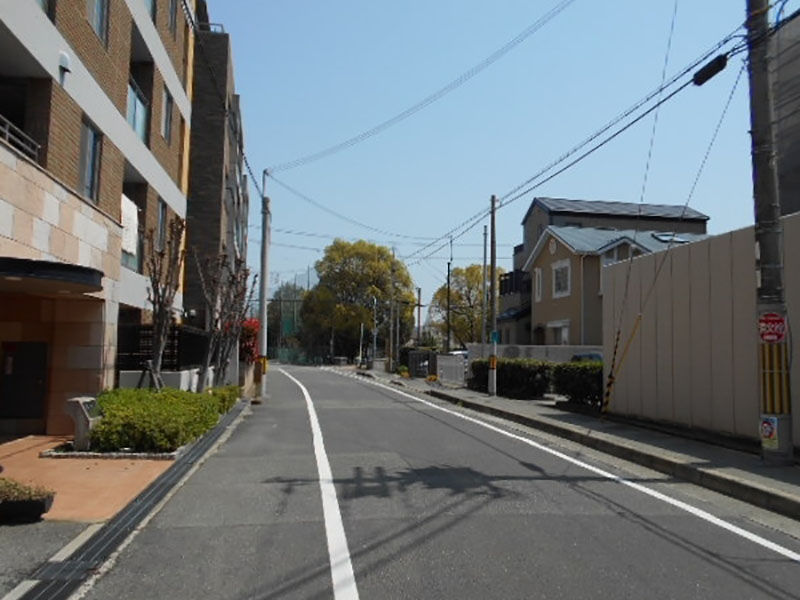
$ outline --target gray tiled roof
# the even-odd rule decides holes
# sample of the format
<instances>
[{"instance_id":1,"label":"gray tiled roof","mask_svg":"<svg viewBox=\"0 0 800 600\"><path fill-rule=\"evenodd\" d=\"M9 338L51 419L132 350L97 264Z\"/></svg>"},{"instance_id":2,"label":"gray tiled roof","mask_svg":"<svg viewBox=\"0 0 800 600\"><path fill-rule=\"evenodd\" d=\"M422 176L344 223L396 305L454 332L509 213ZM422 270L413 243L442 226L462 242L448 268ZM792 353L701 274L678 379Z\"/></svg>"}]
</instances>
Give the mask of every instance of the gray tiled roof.
<instances>
[{"instance_id":1,"label":"gray tiled roof","mask_svg":"<svg viewBox=\"0 0 800 600\"><path fill-rule=\"evenodd\" d=\"M567 226L549 226L546 231L550 231L572 248L577 254L589 254L598 252L607 246L611 246L622 239L632 242L651 252L655 252L667 249L669 245L669 234L663 232L624 230L610 230L594 228L583 228ZM676 233L676 241L683 240L687 242L698 241L709 236L702 234ZM662 236L659 240L655 235Z\"/></svg>"},{"instance_id":2,"label":"gray tiled roof","mask_svg":"<svg viewBox=\"0 0 800 600\"><path fill-rule=\"evenodd\" d=\"M572 200L570 199L538 197L533 201L525 218L529 215L534 205L538 204L550 213L591 214L613 216L674 219L680 219L692 221L707 221L710 217L692 208L686 207L684 211L683 205L664 205L609 201Z\"/></svg>"}]
</instances>

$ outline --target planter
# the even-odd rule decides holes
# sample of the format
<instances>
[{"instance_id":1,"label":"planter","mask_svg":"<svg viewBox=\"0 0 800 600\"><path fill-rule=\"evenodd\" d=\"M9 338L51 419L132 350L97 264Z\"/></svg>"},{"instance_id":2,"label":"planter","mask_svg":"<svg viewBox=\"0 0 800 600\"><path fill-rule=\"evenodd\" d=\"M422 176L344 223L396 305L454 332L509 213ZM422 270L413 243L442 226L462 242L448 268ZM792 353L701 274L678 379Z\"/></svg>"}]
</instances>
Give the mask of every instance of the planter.
<instances>
[{"instance_id":1,"label":"planter","mask_svg":"<svg viewBox=\"0 0 800 600\"><path fill-rule=\"evenodd\" d=\"M52 505L54 497L52 494L43 498L30 500L8 500L0 502L0 523L29 523L39 521L44 513L49 511Z\"/></svg>"}]
</instances>

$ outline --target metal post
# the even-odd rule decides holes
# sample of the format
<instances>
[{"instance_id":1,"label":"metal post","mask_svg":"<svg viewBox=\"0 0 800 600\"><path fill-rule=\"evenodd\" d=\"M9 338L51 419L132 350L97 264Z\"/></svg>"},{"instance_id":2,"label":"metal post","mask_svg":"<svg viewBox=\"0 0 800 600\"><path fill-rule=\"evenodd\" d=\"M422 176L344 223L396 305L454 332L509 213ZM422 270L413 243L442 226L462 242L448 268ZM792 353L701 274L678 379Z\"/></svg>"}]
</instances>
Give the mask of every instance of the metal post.
<instances>
[{"instance_id":1,"label":"metal post","mask_svg":"<svg viewBox=\"0 0 800 600\"><path fill-rule=\"evenodd\" d=\"M763 460L771 464L789 464L793 462L793 453L789 353L787 341L787 310L784 293L783 254L783 231L780 216L780 206L774 132L774 109L768 69L769 0L747 0L747 16L746 25L748 34L752 163L755 210L755 234L757 246L757 263L759 286L757 292L761 402L761 417L760 428Z\"/></svg>"},{"instance_id":2,"label":"metal post","mask_svg":"<svg viewBox=\"0 0 800 600\"><path fill-rule=\"evenodd\" d=\"M489 360L488 383L488 392L490 396L496 396L497 392L497 348L498 334L497 329L496 278L496 196L491 195L491 219L490 223L491 233L491 244L490 251L491 255L490 282L490 302L491 336L492 348Z\"/></svg>"},{"instance_id":3,"label":"metal post","mask_svg":"<svg viewBox=\"0 0 800 600\"><path fill-rule=\"evenodd\" d=\"M421 299L421 289L419 286L417 289L418 296L417 307L417 346L421 346L421 306L422 308Z\"/></svg>"},{"instance_id":4,"label":"metal post","mask_svg":"<svg viewBox=\"0 0 800 600\"><path fill-rule=\"evenodd\" d=\"M262 229L261 270L259 312L260 327L259 332L259 346L261 377L260 376L259 396L263 399L267 397L267 378L266 374L267 356L268 313L267 312L269 268L268 254L269 252L271 219L270 200L266 195L266 181L268 173L265 168L262 179Z\"/></svg>"},{"instance_id":5,"label":"metal post","mask_svg":"<svg viewBox=\"0 0 800 600\"><path fill-rule=\"evenodd\" d=\"M394 286L395 264L394 265L395 257L395 251L393 247L392 254L390 292L390 308L389 331L389 344L388 348L389 354L387 362L389 372L394 372L394 355L393 351L394 335Z\"/></svg>"},{"instance_id":6,"label":"metal post","mask_svg":"<svg viewBox=\"0 0 800 600\"><path fill-rule=\"evenodd\" d=\"M358 360L359 366L362 361L362 348L363 336L364 326L363 321L360 325L359 345Z\"/></svg>"},{"instance_id":7,"label":"metal post","mask_svg":"<svg viewBox=\"0 0 800 600\"><path fill-rule=\"evenodd\" d=\"M481 303L481 358L485 358L486 330L486 291L487 269L487 226L484 224L483 233L483 259L482 280Z\"/></svg>"},{"instance_id":8,"label":"metal post","mask_svg":"<svg viewBox=\"0 0 800 600\"><path fill-rule=\"evenodd\" d=\"M377 298L373 296L373 341L372 364L374 369L374 362L377 357L377 336L378 332L377 321Z\"/></svg>"},{"instance_id":9,"label":"metal post","mask_svg":"<svg viewBox=\"0 0 800 600\"><path fill-rule=\"evenodd\" d=\"M451 325L450 317L451 297L450 283L451 279L451 262L448 260L447 267L447 282L446 286L447 290L446 301L446 332L445 351L449 353L450 351Z\"/></svg>"}]
</instances>

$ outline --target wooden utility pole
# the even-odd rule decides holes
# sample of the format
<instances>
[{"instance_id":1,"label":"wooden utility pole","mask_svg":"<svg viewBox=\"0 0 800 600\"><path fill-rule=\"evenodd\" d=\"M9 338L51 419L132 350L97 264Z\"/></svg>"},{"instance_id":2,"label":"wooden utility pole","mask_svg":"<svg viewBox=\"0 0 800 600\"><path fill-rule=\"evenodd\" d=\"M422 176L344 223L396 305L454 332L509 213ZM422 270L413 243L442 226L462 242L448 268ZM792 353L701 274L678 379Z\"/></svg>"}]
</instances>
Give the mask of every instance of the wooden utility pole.
<instances>
[{"instance_id":1,"label":"wooden utility pole","mask_svg":"<svg viewBox=\"0 0 800 600\"><path fill-rule=\"evenodd\" d=\"M490 278L490 309L492 350L489 359L488 382L488 392L490 396L496 396L497 390L497 344L498 340L497 323L496 283L497 279L496 274L496 205L497 199L495 195L491 195L491 218L490 222L491 236L490 254L491 258Z\"/></svg>"},{"instance_id":2,"label":"wooden utility pole","mask_svg":"<svg viewBox=\"0 0 800 600\"><path fill-rule=\"evenodd\" d=\"M748 38L753 187L755 207L755 232L757 251L758 287L757 293L759 360L761 395L761 414L760 429L763 459L770 464L788 464L793 462L793 452L789 355L787 339L787 311L784 292L783 255L783 231L781 222L774 128L774 110L768 64L769 17L769 0L747 0L747 34Z\"/></svg>"}]
</instances>

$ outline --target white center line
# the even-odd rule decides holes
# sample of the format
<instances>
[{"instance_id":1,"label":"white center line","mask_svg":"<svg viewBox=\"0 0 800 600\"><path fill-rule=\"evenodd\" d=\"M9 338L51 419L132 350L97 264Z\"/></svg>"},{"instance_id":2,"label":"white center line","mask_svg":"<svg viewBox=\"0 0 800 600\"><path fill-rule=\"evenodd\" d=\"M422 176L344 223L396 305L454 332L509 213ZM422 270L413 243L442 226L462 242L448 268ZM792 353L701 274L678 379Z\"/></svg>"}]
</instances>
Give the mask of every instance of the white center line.
<instances>
[{"instance_id":1,"label":"white center line","mask_svg":"<svg viewBox=\"0 0 800 600\"><path fill-rule=\"evenodd\" d=\"M359 380L393 392L459 418L484 427L507 437L514 439L613 481L617 482L682 510L710 523L796 562L800 562L800 554L715 516L701 509L635 482L623 478L536 442L532 440L505 430L478 419L438 405L402 391L393 386L384 385L373 380L359 379ZM351 376L332 369L325 369L343 376Z\"/></svg>"},{"instance_id":2,"label":"white center line","mask_svg":"<svg viewBox=\"0 0 800 600\"><path fill-rule=\"evenodd\" d=\"M303 384L283 369L277 369L298 386L302 392L306 401L312 431L313 443L320 483L320 487L334 595L335 600L359 600L359 595L355 579L345 532L340 511L331 469L325 449L323 437L315 409L311 397Z\"/></svg>"}]
</instances>

